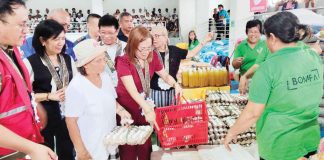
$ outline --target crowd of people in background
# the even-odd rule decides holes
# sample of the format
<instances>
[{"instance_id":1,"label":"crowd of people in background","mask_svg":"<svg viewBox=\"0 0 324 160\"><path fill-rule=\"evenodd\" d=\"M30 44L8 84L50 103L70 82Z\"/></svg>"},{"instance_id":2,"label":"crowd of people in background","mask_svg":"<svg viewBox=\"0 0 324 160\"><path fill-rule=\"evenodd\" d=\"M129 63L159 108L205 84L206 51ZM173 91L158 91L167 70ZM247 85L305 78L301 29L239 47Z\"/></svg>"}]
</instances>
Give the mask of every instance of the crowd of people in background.
<instances>
[{"instance_id":1,"label":"crowd of people in background","mask_svg":"<svg viewBox=\"0 0 324 160\"><path fill-rule=\"evenodd\" d=\"M122 13L129 13L132 17L132 23L136 26L141 25L151 30L152 27L158 26L162 26L166 27L171 37L172 36L178 36L179 28L179 21L177 11L175 7L172 12L166 7L163 12L161 8L153 8L151 12L146 9L138 8L140 9L132 9L131 11L127 11L127 9L123 9L121 13L119 9L116 9L115 13L107 13L114 16L118 21ZM68 29L68 33L78 33L87 31L87 21L90 14L92 10L88 9L85 14L81 9L72 8L70 11L67 7L65 10L71 17L70 21L70 25ZM47 7L42 15L41 10L37 9L34 13L33 9L29 9L28 22L29 29L32 34L35 28L41 20L46 20L50 11Z\"/></svg>"},{"instance_id":2,"label":"crowd of people in background","mask_svg":"<svg viewBox=\"0 0 324 160\"><path fill-rule=\"evenodd\" d=\"M137 12L137 9L132 9L131 12L128 12L127 9L123 9L122 13L127 12L131 14L133 19L133 23L135 27L136 26L142 25L150 30L151 30L152 27L159 26L165 26L167 29L170 35L173 36L177 35L177 34L179 30L179 21L178 17L177 10L175 7L171 13L167 7L163 12L161 8L155 9L157 8L153 8L151 12L146 9L139 8ZM113 15L114 15L116 19L119 19L121 13L119 9L117 9Z\"/></svg>"},{"instance_id":3,"label":"crowd of people in background","mask_svg":"<svg viewBox=\"0 0 324 160\"><path fill-rule=\"evenodd\" d=\"M68 29L69 29L68 32L86 32L86 24L87 18L91 11L88 9L85 14L80 8L77 12L77 10L76 8L72 8L70 12L70 10L66 8L65 11L70 15L71 19L70 18L71 24ZM34 12L30 7L28 17L28 26L31 33L33 33L35 28L39 23L40 21L48 19L48 15L50 11L48 8L45 9L43 14L39 9L34 10L36 11Z\"/></svg>"}]
</instances>

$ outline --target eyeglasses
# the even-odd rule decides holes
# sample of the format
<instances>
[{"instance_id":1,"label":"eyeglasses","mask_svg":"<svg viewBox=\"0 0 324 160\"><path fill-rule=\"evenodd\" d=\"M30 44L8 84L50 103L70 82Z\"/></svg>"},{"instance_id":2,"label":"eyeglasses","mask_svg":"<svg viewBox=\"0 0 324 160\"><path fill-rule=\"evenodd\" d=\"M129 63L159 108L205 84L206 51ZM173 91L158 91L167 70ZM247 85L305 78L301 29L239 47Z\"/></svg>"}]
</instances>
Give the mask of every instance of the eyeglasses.
<instances>
[{"instance_id":1,"label":"eyeglasses","mask_svg":"<svg viewBox=\"0 0 324 160\"><path fill-rule=\"evenodd\" d=\"M6 24L12 25L21 30L28 28L28 26L27 22L25 22L18 24L12 24L2 19L0 19L0 21L1 21Z\"/></svg>"},{"instance_id":2,"label":"eyeglasses","mask_svg":"<svg viewBox=\"0 0 324 160\"><path fill-rule=\"evenodd\" d=\"M102 36L111 36L109 37L115 36L115 35L117 31L115 32L101 32L99 33L101 37Z\"/></svg>"},{"instance_id":3,"label":"eyeglasses","mask_svg":"<svg viewBox=\"0 0 324 160\"><path fill-rule=\"evenodd\" d=\"M152 45L151 47L148 47L144 48L146 47L140 48L138 48L138 51L141 52L149 52L153 50L153 49Z\"/></svg>"},{"instance_id":4,"label":"eyeglasses","mask_svg":"<svg viewBox=\"0 0 324 160\"><path fill-rule=\"evenodd\" d=\"M164 35L155 34L154 33L153 38L158 38L164 36L166 35Z\"/></svg>"}]
</instances>

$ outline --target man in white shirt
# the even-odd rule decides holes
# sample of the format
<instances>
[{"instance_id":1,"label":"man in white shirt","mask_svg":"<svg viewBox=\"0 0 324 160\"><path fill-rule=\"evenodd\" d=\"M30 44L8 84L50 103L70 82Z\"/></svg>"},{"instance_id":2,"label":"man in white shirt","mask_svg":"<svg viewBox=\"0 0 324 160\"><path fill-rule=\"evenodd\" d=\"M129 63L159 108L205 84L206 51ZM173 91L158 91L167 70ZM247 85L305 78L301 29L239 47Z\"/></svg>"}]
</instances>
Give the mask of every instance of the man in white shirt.
<instances>
[{"instance_id":1,"label":"man in white shirt","mask_svg":"<svg viewBox=\"0 0 324 160\"><path fill-rule=\"evenodd\" d=\"M143 13L141 8L140 7L138 14L138 15L140 18L143 14L145 17L145 13Z\"/></svg>"},{"instance_id":2,"label":"man in white shirt","mask_svg":"<svg viewBox=\"0 0 324 160\"><path fill-rule=\"evenodd\" d=\"M165 14L163 15L164 17L169 18L171 17L170 13L168 12L168 8L165 9Z\"/></svg>"},{"instance_id":3,"label":"man in white shirt","mask_svg":"<svg viewBox=\"0 0 324 160\"><path fill-rule=\"evenodd\" d=\"M76 19L76 22L80 23L80 24L84 22L85 21L83 17L79 14L78 15Z\"/></svg>"},{"instance_id":4,"label":"man in white shirt","mask_svg":"<svg viewBox=\"0 0 324 160\"><path fill-rule=\"evenodd\" d=\"M119 23L117 19L114 16L110 15L105 15L99 19L99 31L101 42L101 44L107 46L107 54L108 62L107 64L108 68L106 69L110 74L110 75L114 82L114 85L117 86L117 81L118 79L116 71L114 67L115 61L116 58L124 54L124 49L126 46L126 42L120 41L117 37L118 33Z\"/></svg>"}]
</instances>

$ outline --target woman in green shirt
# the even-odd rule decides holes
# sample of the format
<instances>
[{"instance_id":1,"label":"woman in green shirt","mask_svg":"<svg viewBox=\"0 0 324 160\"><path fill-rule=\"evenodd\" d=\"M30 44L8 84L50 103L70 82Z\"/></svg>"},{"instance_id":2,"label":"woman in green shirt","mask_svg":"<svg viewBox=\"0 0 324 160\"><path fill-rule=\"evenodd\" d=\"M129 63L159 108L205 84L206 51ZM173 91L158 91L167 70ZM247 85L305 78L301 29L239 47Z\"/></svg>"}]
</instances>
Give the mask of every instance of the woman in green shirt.
<instances>
[{"instance_id":1,"label":"woman in green shirt","mask_svg":"<svg viewBox=\"0 0 324 160\"><path fill-rule=\"evenodd\" d=\"M240 76L242 76L248 69L254 65L256 60L258 56L259 55L263 52L267 50L266 44L264 41L260 40L262 28L262 24L261 21L257 20L251 20L247 22L246 27L246 31L247 39L243 41L238 45L234 51L234 59L232 63L233 67L236 69L240 69Z\"/></svg>"},{"instance_id":2,"label":"woman in green shirt","mask_svg":"<svg viewBox=\"0 0 324 160\"><path fill-rule=\"evenodd\" d=\"M193 50L195 47L199 45L199 40L197 38L195 31L191 30L189 33L188 38L189 43L188 46L188 50Z\"/></svg>"},{"instance_id":3,"label":"woman in green shirt","mask_svg":"<svg viewBox=\"0 0 324 160\"><path fill-rule=\"evenodd\" d=\"M316 152L320 139L320 131L317 119L319 115L319 106L323 92L323 69L321 59L316 51L309 47L304 47L295 43L301 38L298 29L306 27L299 24L298 18L293 14L289 12L279 12L265 21L264 25L265 33L267 37L267 44L272 54L260 66L253 76L249 94L249 102L236 122L228 132L224 142L226 148L230 150L229 143L236 138L238 134L245 131L256 123L257 140L261 159L272 160L295 160L301 157L308 157Z\"/></svg>"}]
</instances>

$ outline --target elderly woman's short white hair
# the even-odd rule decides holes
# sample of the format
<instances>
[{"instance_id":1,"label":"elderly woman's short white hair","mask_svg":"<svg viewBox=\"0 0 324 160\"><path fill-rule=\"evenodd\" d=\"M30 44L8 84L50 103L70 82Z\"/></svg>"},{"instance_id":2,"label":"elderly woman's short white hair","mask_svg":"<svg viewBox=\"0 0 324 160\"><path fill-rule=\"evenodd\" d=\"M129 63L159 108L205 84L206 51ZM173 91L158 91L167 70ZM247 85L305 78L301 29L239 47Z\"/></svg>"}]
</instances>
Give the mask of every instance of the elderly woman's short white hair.
<instances>
[{"instance_id":1,"label":"elderly woman's short white hair","mask_svg":"<svg viewBox=\"0 0 324 160\"><path fill-rule=\"evenodd\" d=\"M165 36L168 36L168 32L166 28L163 26L154 26L153 28L152 26L151 33L159 33Z\"/></svg>"}]
</instances>

